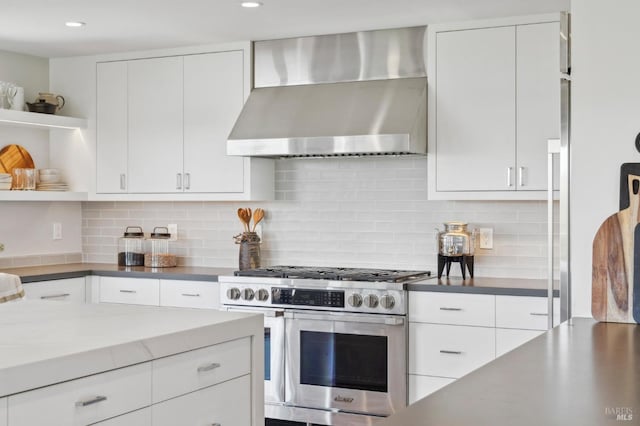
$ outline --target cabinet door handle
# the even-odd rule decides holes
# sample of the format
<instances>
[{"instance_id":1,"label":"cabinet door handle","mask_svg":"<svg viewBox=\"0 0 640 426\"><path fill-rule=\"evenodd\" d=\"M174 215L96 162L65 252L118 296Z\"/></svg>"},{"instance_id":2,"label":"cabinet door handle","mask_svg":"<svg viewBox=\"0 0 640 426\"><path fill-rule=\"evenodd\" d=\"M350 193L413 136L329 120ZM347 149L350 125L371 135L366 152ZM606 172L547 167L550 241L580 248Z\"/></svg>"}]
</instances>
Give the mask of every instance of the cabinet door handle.
<instances>
[{"instance_id":1,"label":"cabinet door handle","mask_svg":"<svg viewBox=\"0 0 640 426\"><path fill-rule=\"evenodd\" d=\"M134 290L130 290L122 289L120 290L118 290L122 293L129 293L134 294L138 292Z\"/></svg>"},{"instance_id":2,"label":"cabinet door handle","mask_svg":"<svg viewBox=\"0 0 640 426\"><path fill-rule=\"evenodd\" d=\"M41 296L40 299L49 299L67 297L71 295L68 293L61 293L63 294L58 294Z\"/></svg>"},{"instance_id":3,"label":"cabinet door handle","mask_svg":"<svg viewBox=\"0 0 640 426\"><path fill-rule=\"evenodd\" d=\"M442 350L438 351L443 354L451 354L456 355L460 355L463 353L460 351Z\"/></svg>"},{"instance_id":4,"label":"cabinet door handle","mask_svg":"<svg viewBox=\"0 0 640 426\"><path fill-rule=\"evenodd\" d=\"M126 175L124 174L120 174L120 189L122 190L126 190Z\"/></svg>"},{"instance_id":5,"label":"cabinet door handle","mask_svg":"<svg viewBox=\"0 0 640 426\"><path fill-rule=\"evenodd\" d=\"M508 187L512 187L512 172L513 168L512 167L508 167L507 170L507 185Z\"/></svg>"},{"instance_id":6,"label":"cabinet door handle","mask_svg":"<svg viewBox=\"0 0 640 426\"><path fill-rule=\"evenodd\" d=\"M209 426L221 426L221 424L219 423L213 423Z\"/></svg>"},{"instance_id":7,"label":"cabinet door handle","mask_svg":"<svg viewBox=\"0 0 640 426\"><path fill-rule=\"evenodd\" d=\"M541 313L531 312L530 315L535 316L546 316L544 317L548 316L548 313Z\"/></svg>"},{"instance_id":8,"label":"cabinet door handle","mask_svg":"<svg viewBox=\"0 0 640 426\"><path fill-rule=\"evenodd\" d=\"M197 370L199 372L205 372L213 370L220 367L222 365L218 363L210 363L198 367Z\"/></svg>"},{"instance_id":9,"label":"cabinet door handle","mask_svg":"<svg viewBox=\"0 0 640 426\"><path fill-rule=\"evenodd\" d=\"M518 169L518 185L521 187L525 186L524 185L524 167L520 166Z\"/></svg>"},{"instance_id":10,"label":"cabinet door handle","mask_svg":"<svg viewBox=\"0 0 640 426\"><path fill-rule=\"evenodd\" d=\"M440 307L440 310L445 311L461 311L464 309L460 308L444 307Z\"/></svg>"},{"instance_id":11,"label":"cabinet door handle","mask_svg":"<svg viewBox=\"0 0 640 426\"><path fill-rule=\"evenodd\" d=\"M76 407L82 407L108 400L106 396L96 396L94 397L89 399L83 400L78 401L75 403Z\"/></svg>"},{"instance_id":12,"label":"cabinet door handle","mask_svg":"<svg viewBox=\"0 0 640 426\"><path fill-rule=\"evenodd\" d=\"M187 297L200 297L200 294L197 294L183 293L180 295Z\"/></svg>"},{"instance_id":13,"label":"cabinet door handle","mask_svg":"<svg viewBox=\"0 0 640 426\"><path fill-rule=\"evenodd\" d=\"M185 173L185 190L189 190L190 188L190 173Z\"/></svg>"},{"instance_id":14,"label":"cabinet door handle","mask_svg":"<svg viewBox=\"0 0 640 426\"><path fill-rule=\"evenodd\" d=\"M182 188L182 173L177 173L176 176L176 188L177 190L181 190Z\"/></svg>"}]
</instances>

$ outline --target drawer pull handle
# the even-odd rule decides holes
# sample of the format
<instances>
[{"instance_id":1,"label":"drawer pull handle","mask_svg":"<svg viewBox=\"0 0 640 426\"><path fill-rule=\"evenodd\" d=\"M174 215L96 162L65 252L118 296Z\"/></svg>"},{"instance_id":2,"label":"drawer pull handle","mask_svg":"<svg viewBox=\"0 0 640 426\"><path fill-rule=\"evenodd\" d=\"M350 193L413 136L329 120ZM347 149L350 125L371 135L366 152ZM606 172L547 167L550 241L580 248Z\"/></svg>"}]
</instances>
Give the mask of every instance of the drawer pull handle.
<instances>
[{"instance_id":1,"label":"drawer pull handle","mask_svg":"<svg viewBox=\"0 0 640 426\"><path fill-rule=\"evenodd\" d=\"M83 407L97 403L108 400L106 396L97 396L90 399L78 401L75 403L76 407Z\"/></svg>"},{"instance_id":2,"label":"drawer pull handle","mask_svg":"<svg viewBox=\"0 0 640 426\"><path fill-rule=\"evenodd\" d=\"M209 426L221 426L221 424L219 423L213 423Z\"/></svg>"},{"instance_id":3,"label":"drawer pull handle","mask_svg":"<svg viewBox=\"0 0 640 426\"><path fill-rule=\"evenodd\" d=\"M546 313L541 313L531 312L530 315L535 316L545 316L545 317L549 315Z\"/></svg>"},{"instance_id":4,"label":"drawer pull handle","mask_svg":"<svg viewBox=\"0 0 640 426\"><path fill-rule=\"evenodd\" d=\"M195 293L197 294L183 293L182 292L182 296L189 297L199 297L202 295Z\"/></svg>"},{"instance_id":5,"label":"drawer pull handle","mask_svg":"<svg viewBox=\"0 0 640 426\"><path fill-rule=\"evenodd\" d=\"M41 296L40 299L49 299L67 297L71 295L68 293L61 293L63 294L58 294Z\"/></svg>"},{"instance_id":6,"label":"drawer pull handle","mask_svg":"<svg viewBox=\"0 0 640 426\"><path fill-rule=\"evenodd\" d=\"M456 355L460 355L463 353L460 351L442 350L438 351L443 354L451 354Z\"/></svg>"},{"instance_id":7,"label":"drawer pull handle","mask_svg":"<svg viewBox=\"0 0 640 426\"><path fill-rule=\"evenodd\" d=\"M134 290L130 290L120 289L122 290L118 290L122 293L129 293L134 294L138 292Z\"/></svg>"},{"instance_id":8,"label":"drawer pull handle","mask_svg":"<svg viewBox=\"0 0 640 426\"><path fill-rule=\"evenodd\" d=\"M440 310L447 311L461 311L464 309L460 308L443 307L440 307Z\"/></svg>"},{"instance_id":9,"label":"drawer pull handle","mask_svg":"<svg viewBox=\"0 0 640 426\"><path fill-rule=\"evenodd\" d=\"M199 366L197 369L198 372L205 372L213 370L220 367L222 365L218 363L210 363L202 366Z\"/></svg>"}]
</instances>

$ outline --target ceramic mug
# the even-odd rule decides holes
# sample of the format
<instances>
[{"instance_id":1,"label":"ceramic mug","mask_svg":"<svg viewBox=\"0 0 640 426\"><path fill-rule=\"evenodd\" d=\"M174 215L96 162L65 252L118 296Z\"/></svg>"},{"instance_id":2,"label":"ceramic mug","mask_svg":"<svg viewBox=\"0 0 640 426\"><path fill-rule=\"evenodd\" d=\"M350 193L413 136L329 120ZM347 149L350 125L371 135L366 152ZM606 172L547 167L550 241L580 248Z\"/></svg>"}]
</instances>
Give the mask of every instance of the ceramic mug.
<instances>
[{"instance_id":1,"label":"ceramic mug","mask_svg":"<svg viewBox=\"0 0 640 426\"><path fill-rule=\"evenodd\" d=\"M24 96L24 89L21 87L13 87L7 90L7 97L9 105L12 110L17 110L21 111L24 110L25 101Z\"/></svg>"}]
</instances>

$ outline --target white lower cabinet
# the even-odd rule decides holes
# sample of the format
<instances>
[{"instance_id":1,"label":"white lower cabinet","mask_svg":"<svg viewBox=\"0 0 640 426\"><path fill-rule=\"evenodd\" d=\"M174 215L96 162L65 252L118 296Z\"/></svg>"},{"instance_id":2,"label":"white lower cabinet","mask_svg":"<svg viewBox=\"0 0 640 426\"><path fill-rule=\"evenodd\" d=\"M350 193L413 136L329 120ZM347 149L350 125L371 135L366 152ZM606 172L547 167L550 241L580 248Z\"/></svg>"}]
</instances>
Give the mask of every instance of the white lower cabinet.
<instances>
[{"instance_id":1,"label":"white lower cabinet","mask_svg":"<svg viewBox=\"0 0 640 426\"><path fill-rule=\"evenodd\" d=\"M544 333L546 331L534 330L506 329L497 328L496 331L496 357L499 357L508 352L518 347L536 337Z\"/></svg>"},{"instance_id":2,"label":"white lower cabinet","mask_svg":"<svg viewBox=\"0 0 640 426\"><path fill-rule=\"evenodd\" d=\"M160 306L168 306L194 308L215 309L219 309L219 287L217 282L194 281L174 280L160 280Z\"/></svg>"},{"instance_id":3,"label":"white lower cabinet","mask_svg":"<svg viewBox=\"0 0 640 426\"><path fill-rule=\"evenodd\" d=\"M7 398L0 398L0 426L7 426Z\"/></svg>"},{"instance_id":4,"label":"white lower cabinet","mask_svg":"<svg viewBox=\"0 0 640 426\"><path fill-rule=\"evenodd\" d=\"M63 301L77 303L85 303L85 277L80 278L75 278L54 280L26 283L23 284L26 299L42 300Z\"/></svg>"},{"instance_id":5,"label":"white lower cabinet","mask_svg":"<svg viewBox=\"0 0 640 426\"><path fill-rule=\"evenodd\" d=\"M155 279L139 278L100 277L99 285L100 303L115 303L147 305L159 306L159 280Z\"/></svg>"},{"instance_id":6,"label":"white lower cabinet","mask_svg":"<svg viewBox=\"0 0 640 426\"><path fill-rule=\"evenodd\" d=\"M108 426L152 426L152 411L150 407L146 407L146 408L138 410L109 419L101 422L96 423L93 425Z\"/></svg>"},{"instance_id":7,"label":"white lower cabinet","mask_svg":"<svg viewBox=\"0 0 640 426\"><path fill-rule=\"evenodd\" d=\"M452 378L434 377L410 374L408 379L409 389L409 398L408 403L411 404L421 399L455 381L456 380Z\"/></svg>"},{"instance_id":8,"label":"white lower cabinet","mask_svg":"<svg viewBox=\"0 0 640 426\"><path fill-rule=\"evenodd\" d=\"M42 388L10 396L8 403L8 424L12 426L29 426L53 423L63 425L84 425L93 423L147 406L151 405L151 363L144 363Z\"/></svg>"},{"instance_id":9,"label":"white lower cabinet","mask_svg":"<svg viewBox=\"0 0 640 426\"><path fill-rule=\"evenodd\" d=\"M548 326L548 299L544 297L501 296L496 296L496 327L507 328L542 330L547 330ZM554 300L554 326L558 325L560 320L559 305L559 301L556 297Z\"/></svg>"},{"instance_id":10,"label":"white lower cabinet","mask_svg":"<svg viewBox=\"0 0 640 426\"><path fill-rule=\"evenodd\" d=\"M152 406L152 418L154 426L191 426L208 425L231 426L251 426L251 390L250 374L232 380L156 404Z\"/></svg>"}]
</instances>

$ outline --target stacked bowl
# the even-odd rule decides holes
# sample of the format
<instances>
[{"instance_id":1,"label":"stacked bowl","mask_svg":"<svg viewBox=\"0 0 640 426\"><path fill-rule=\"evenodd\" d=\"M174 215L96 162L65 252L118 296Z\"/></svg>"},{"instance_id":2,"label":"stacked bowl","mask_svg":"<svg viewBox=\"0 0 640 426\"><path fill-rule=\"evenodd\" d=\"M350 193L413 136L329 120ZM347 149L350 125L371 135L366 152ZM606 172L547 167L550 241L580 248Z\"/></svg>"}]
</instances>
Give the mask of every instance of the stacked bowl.
<instances>
[{"instance_id":1,"label":"stacked bowl","mask_svg":"<svg viewBox=\"0 0 640 426\"><path fill-rule=\"evenodd\" d=\"M11 174L4 173L0 173L0 190L11 190L12 178Z\"/></svg>"},{"instance_id":2,"label":"stacked bowl","mask_svg":"<svg viewBox=\"0 0 640 426\"><path fill-rule=\"evenodd\" d=\"M54 191L63 191L68 190L68 185L60 180L63 178L59 169L39 169L39 182L36 188L37 190Z\"/></svg>"}]
</instances>

